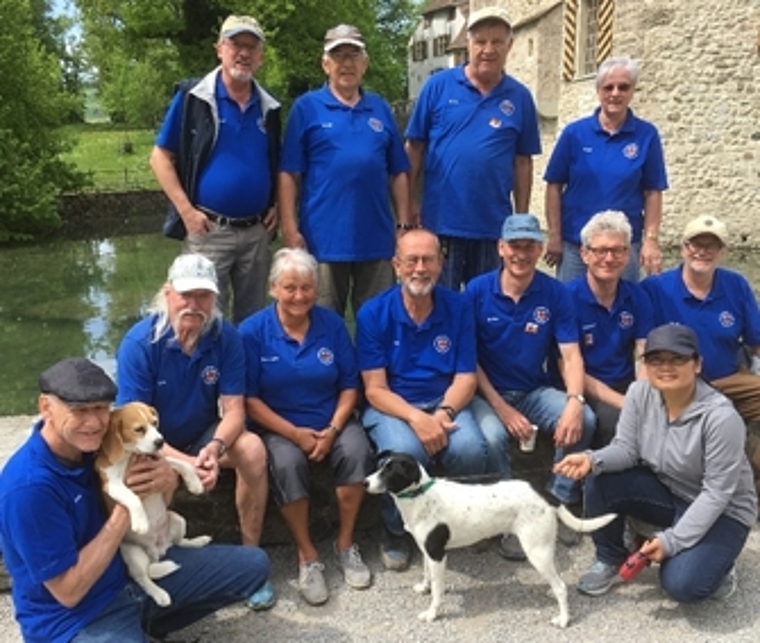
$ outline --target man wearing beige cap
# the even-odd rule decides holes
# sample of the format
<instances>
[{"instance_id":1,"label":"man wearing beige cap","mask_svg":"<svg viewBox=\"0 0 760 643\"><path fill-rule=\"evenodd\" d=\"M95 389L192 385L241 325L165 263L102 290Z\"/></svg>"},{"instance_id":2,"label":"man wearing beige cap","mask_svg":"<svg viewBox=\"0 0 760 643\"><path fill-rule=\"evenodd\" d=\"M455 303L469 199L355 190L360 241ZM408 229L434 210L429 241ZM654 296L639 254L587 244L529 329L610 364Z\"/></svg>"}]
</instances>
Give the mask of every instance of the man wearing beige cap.
<instances>
[{"instance_id":1,"label":"man wearing beige cap","mask_svg":"<svg viewBox=\"0 0 760 643\"><path fill-rule=\"evenodd\" d=\"M220 467L234 469L236 473L236 502L243 545L259 544L268 491L266 453L260 438L245 428L244 392L245 388L245 361L242 341L236 329L222 317L217 304L218 286L213 262L198 253L178 256L169 269L168 278L157 294L147 316L129 330L122 341L117 354L118 406L137 400L157 408L166 445L163 450L166 454L185 460L194 466L206 490L210 491L217 484ZM269 607L274 601L271 586L267 584L249 600L252 607L259 609Z\"/></svg>"},{"instance_id":2,"label":"man wearing beige cap","mask_svg":"<svg viewBox=\"0 0 760 643\"><path fill-rule=\"evenodd\" d=\"M322 88L304 94L295 101L289 116L284 140L280 179L279 206L285 243L289 246L307 248L319 261L319 303L344 316L349 300L355 314L363 302L394 284L394 276L390 260L394 252L396 230L410 230L408 169L409 163L390 108L380 96L362 89L361 83L369 62L363 35L355 26L342 24L326 31L321 65L328 79Z\"/></svg>"},{"instance_id":3,"label":"man wearing beige cap","mask_svg":"<svg viewBox=\"0 0 760 643\"><path fill-rule=\"evenodd\" d=\"M275 203L280 144L280 104L253 79L263 61L265 35L259 23L253 17L231 15L222 24L216 49L220 65L199 81L184 83L173 99L151 154L151 167L171 203L164 231L170 237L185 239L184 252L201 252L214 261L219 279L219 306L226 315L231 289L232 299L232 318L236 323L264 306L270 254L270 233L277 225Z\"/></svg>"},{"instance_id":4,"label":"man wearing beige cap","mask_svg":"<svg viewBox=\"0 0 760 643\"><path fill-rule=\"evenodd\" d=\"M726 253L729 236L726 224L713 215L701 215L688 222L684 229L681 255L684 263L657 276L648 277L641 283L653 300L656 324L675 322L690 326L698 337L703 359L702 375L715 387L731 399L745 422L760 423L760 312L752 289L744 275L719 266ZM753 446L750 454L756 481L760 481L760 449ZM751 352L749 368L741 363L739 356L745 351Z\"/></svg>"},{"instance_id":5,"label":"man wearing beige cap","mask_svg":"<svg viewBox=\"0 0 760 643\"><path fill-rule=\"evenodd\" d=\"M468 60L464 65L441 71L429 77L418 98L405 134L407 149L412 166L411 179L412 194L422 193L421 223L438 235L446 258L440 283L458 290L473 277L496 269L500 264L496 248L504 218L515 212L528 212L532 185L532 156L541 152L536 109L529 89L503 70L513 43L512 25L504 9L487 6L469 15L467 37Z\"/></svg>"}]
</instances>

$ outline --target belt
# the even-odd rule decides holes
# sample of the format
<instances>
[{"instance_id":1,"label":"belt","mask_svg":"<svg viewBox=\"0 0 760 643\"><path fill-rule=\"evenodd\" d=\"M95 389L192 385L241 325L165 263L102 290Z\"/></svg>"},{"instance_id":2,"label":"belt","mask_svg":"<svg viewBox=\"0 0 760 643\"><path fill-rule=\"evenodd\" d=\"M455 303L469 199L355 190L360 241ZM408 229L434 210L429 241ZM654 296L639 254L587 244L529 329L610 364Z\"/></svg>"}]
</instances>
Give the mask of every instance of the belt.
<instances>
[{"instance_id":1,"label":"belt","mask_svg":"<svg viewBox=\"0 0 760 643\"><path fill-rule=\"evenodd\" d=\"M249 228L263 221L265 215L262 214L250 217L229 217L217 214L204 208L198 208L201 209L209 220L221 227L242 228Z\"/></svg>"}]
</instances>

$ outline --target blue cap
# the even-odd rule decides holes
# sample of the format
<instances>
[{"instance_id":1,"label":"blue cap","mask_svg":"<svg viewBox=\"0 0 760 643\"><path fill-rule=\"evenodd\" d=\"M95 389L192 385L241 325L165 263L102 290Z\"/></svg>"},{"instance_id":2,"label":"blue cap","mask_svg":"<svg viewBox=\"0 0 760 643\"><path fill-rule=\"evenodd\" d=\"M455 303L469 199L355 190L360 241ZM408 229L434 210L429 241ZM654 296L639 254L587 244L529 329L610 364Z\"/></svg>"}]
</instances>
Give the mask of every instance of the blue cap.
<instances>
[{"instance_id":1,"label":"blue cap","mask_svg":"<svg viewBox=\"0 0 760 643\"><path fill-rule=\"evenodd\" d=\"M503 224L501 234L501 238L506 241L521 240L531 240L541 242L545 240L537 217L531 214L512 214L506 218Z\"/></svg>"}]
</instances>

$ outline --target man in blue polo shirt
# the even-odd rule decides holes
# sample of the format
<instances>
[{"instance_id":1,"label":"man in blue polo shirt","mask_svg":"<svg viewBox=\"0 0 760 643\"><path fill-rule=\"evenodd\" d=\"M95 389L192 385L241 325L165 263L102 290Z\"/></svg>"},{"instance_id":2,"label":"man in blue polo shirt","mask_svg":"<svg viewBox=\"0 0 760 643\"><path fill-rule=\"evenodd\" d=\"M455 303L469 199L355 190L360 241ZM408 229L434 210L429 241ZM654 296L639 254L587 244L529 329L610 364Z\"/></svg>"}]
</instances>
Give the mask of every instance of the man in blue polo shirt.
<instances>
[{"instance_id":1,"label":"man in blue polo shirt","mask_svg":"<svg viewBox=\"0 0 760 643\"><path fill-rule=\"evenodd\" d=\"M128 578L118 548L131 523L128 510L118 503L108 513L103 508L101 483L92 463L108 427L110 407L116 393L114 384L101 368L86 359L65 359L48 368L40 377L39 419L29 438L8 461L0 479L0 540L11 579L15 614L25 642L67 643L73 640L144 643L147 634L161 638L232 602L242 601L266 582L270 563L261 548L213 544L202 548L172 547L166 556L179 563L178 570L156 581L172 596L171 606L161 608ZM168 496L177 488L177 476L162 457L133 459L124 477L132 491L141 496L158 492Z\"/></svg>"},{"instance_id":2,"label":"man in blue polo shirt","mask_svg":"<svg viewBox=\"0 0 760 643\"><path fill-rule=\"evenodd\" d=\"M585 402L583 360L580 349L577 321L569 293L563 284L535 268L543 250L543 236L537 218L531 214L513 214L504 221L498 248L503 264L501 268L473 279L467 286L466 294L475 313L478 368L478 394L473 401L473 412L489 444L489 470L507 478L511 476L509 438L520 441L531 438L534 424L540 432L553 433L556 461L566 453L585 450L590 446L595 428L595 417ZM553 473L547 485L548 494L562 504L578 504L581 500L581 484ZM544 365L557 345L560 353L565 392L551 387ZM505 541L501 551L508 556L515 548Z\"/></svg>"},{"instance_id":3,"label":"man in blue polo shirt","mask_svg":"<svg viewBox=\"0 0 760 643\"><path fill-rule=\"evenodd\" d=\"M356 337L359 367L362 373L368 405L361 419L378 452L395 451L412 455L427 469L438 463L450 475L479 475L485 473L488 459L487 444L469 408L476 384L475 340L472 315L462 295L436 285L442 266L440 246L435 235L425 230L412 230L400 236L393 262L399 284L367 302L359 311ZM389 497L384 497L382 510L383 532L381 542L381 557L386 568L400 570L408 566L409 552L400 515Z\"/></svg>"},{"instance_id":4,"label":"man in blue polo shirt","mask_svg":"<svg viewBox=\"0 0 760 643\"><path fill-rule=\"evenodd\" d=\"M298 98L291 109L285 135L278 198L284 239L287 246L306 248L319 261L319 284L318 303L344 315L350 298L354 314L366 300L393 285L393 272L390 262L394 249L396 228L410 229L408 172L409 164L390 108L381 97L363 89L361 83L369 62L362 33L354 26L342 24L327 31L321 65L327 76L325 85ZM390 208L392 200L397 220Z\"/></svg>"},{"instance_id":5,"label":"man in blue polo shirt","mask_svg":"<svg viewBox=\"0 0 760 643\"><path fill-rule=\"evenodd\" d=\"M627 388L636 377L638 363L636 358L643 353L646 337L654 325L651 301L640 285L621 278L629 259L631 250L631 227L624 213L617 211L604 211L593 216L581 231L581 257L587 268L586 274L569 282L567 286L574 304L581 335L581 349L585 369L584 392L597 418L594 447L602 447L613 438Z\"/></svg>"},{"instance_id":6,"label":"man in blue polo shirt","mask_svg":"<svg viewBox=\"0 0 760 643\"><path fill-rule=\"evenodd\" d=\"M217 303L218 287L213 263L201 254L186 254L178 257L169 269L168 279L156 295L148 316L133 326L124 337L117 353L118 405L137 400L152 405L158 411L161 430L166 440L165 453L187 461L194 466L207 490L214 489L221 467L234 469L236 473L236 502L243 545L258 545L260 538L268 491L265 449L259 437L245 429L245 359L242 342L237 330L222 318ZM269 596L256 596L253 607L264 608L274 603L270 589Z\"/></svg>"},{"instance_id":7,"label":"man in blue polo shirt","mask_svg":"<svg viewBox=\"0 0 760 643\"><path fill-rule=\"evenodd\" d=\"M698 337L702 358L702 376L732 401L745 422L760 423L760 311L752 288L742 274L718 266L725 255L729 237L726 225L713 215L702 215L688 222L683 231L682 264L659 275L645 279L641 284L651 297L654 307L656 324L675 322L690 326ZM760 443L753 453L749 453L756 482L760 482ZM746 350L751 356L750 370L739 358Z\"/></svg>"},{"instance_id":8,"label":"man in blue polo shirt","mask_svg":"<svg viewBox=\"0 0 760 643\"><path fill-rule=\"evenodd\" d=\"M421 223L439 236L446 260L441 278L442 284L458 290L473 277L499 266L496 244L504 217L514 212L526 212L529 208L533 174L532 155L541 153L536 109L528 88L503 71L507 56L513 44L512 27L506 12L498 7L486 7L470 14L467 39L468 63L432 74L422 88L406 131L407 149L412 166L411 175L412 195L422 192Z\"/></svg>"},{"instance_id":9,"label":"man in blue polo shirt","mask_svg":"<svg viewBox=\"0 0 760 643\"><path fill-rule=\"evenodd\" d=\"M219 280L219 307L227 315L228 291L232 291L232 319L237 323L265 305L267 276L270 259L269 244L270 234L276 227L275 193L280 147L280 104L253 79L264 57L264 31L253 17L232 15L223 22L216 47L220 65L193 86L176 92L151 154L151 166L176 215L180 217L181 233L168 235L185 239L184 252L203 253L215 263Z\"/></svg>"}]
</instances>

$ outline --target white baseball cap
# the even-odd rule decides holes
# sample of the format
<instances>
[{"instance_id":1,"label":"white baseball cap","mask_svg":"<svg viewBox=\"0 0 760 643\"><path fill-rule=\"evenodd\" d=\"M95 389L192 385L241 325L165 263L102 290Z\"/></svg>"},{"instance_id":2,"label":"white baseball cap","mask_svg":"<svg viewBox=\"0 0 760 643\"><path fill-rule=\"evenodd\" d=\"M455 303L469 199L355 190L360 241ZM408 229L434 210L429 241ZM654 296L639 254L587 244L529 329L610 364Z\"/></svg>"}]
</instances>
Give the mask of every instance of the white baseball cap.
<instances>
[{"instance_id":1,"label":"white baseball cap","mask_svg":"<svg viewBox=\"0 0 760 643\"><path fill-rule=\"evenodd\" d=\"M178 256L171 265L168 274L168 280L176 291L182 293L197 290L207 290L219 294L216 271L213 262L203 255L190 253Z\"/></svg>"}]
</instances>

